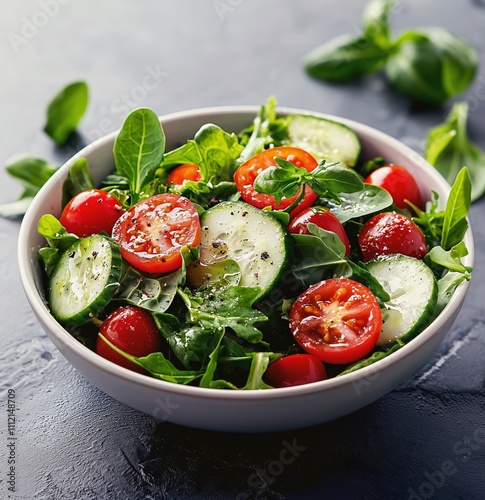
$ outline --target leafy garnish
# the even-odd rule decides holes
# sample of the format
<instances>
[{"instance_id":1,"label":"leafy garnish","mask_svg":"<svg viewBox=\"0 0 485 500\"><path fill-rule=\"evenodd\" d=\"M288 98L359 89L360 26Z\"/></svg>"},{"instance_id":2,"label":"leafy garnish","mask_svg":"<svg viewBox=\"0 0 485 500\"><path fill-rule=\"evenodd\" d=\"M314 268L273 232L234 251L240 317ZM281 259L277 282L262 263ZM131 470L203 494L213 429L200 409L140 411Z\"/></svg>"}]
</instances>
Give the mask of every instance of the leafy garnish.
<instances>
[{"instance_id":1,"label":"leafy garnish","mask_svg":"<svg viewBox=\"0 0 485 500\"><path fill-rule=\"evenodd\" d=\"M67 141L71 133L75 131L80 120L83 116L87 108L89 96L87 83L80 81L69 84L56 95L49 104L47 110L47 119L44 130L49 137L59 146L63 146Z\"/></svg>"},{"instance_id":2,"label":"leafy garnish","mask_svg":"<svg viewBox=\"0 0 485 500\"><path fill-rule=\"evenodd\" d=\"M138 108L129 114L116 138L114 146L114 156L117 173L128 180L131 204L134 204L144 197L150 195L149 184L153 179L155 171L159 167L165 148L165 136L157 115L151 110L147 108Z\"/></svg>"},{"instance_id":3,"label":"leafy garnish","mask_svg":"<svg viewBox=\"0 0 485 500\"><path fill-rule=\"evenodd\" d=\"M455 180L463 166L467 166L471 180L471 200L475 201L485 193L485 153L472 144L468 137L467 132L468 102L458 102L453 106L444 123L429 130L425 152L426 158L445 178L451 185Z\"/></svg>"},{"instance_id":4,"label":"leafy garnish","mask_svg":"<svg viewBox=\"0 0 485 500\"><path fill-rule=\"evenodd\" d=\"M82 157L77 159L70 168L68 175L63 183L62 196L62 207L65 207L72 198L81 192L94 188L95 186L94 180L88 163L86 159Z\"/></svg>"}]
</instances>

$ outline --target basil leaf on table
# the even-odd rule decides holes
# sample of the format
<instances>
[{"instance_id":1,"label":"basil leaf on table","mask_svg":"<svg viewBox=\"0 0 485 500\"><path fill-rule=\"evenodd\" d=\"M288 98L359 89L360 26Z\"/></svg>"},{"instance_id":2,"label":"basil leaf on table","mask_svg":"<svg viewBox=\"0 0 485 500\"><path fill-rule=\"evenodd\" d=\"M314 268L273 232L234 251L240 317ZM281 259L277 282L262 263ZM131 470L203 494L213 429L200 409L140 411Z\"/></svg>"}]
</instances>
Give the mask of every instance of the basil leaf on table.
<instances>
[{"instance_id":1,"label":"basil leaf on table","mask_svg":"<svg viewBox=\"0 0 485 500\"><path fill-rule=\"evenodd\" d=\"M470 84L475 76L478 65L478 57L475 49L462 39L450 32L440 27L428 27L406 32L395 41L392 53L386 64L386 73L391 83L399 90L415 100L425 102L440 104L446 100L464 91Z\"/></svg>"},{"instance_id":2,"label":"basil leaf on table","mask_svg":"<svg viewBox=\"0 0 485 500\"><path fill-rule=\"evenodd\" d=\"M8 163L5 167L8 174L19 181L22 185L24 189L17 201L0 205L0 216L5 217L17 217L23 215L28 207L33 198L49 178L55 173L57 169L51 166L49 162L43 159L32 157L22 157Z\"/></svg>"},{"instance_id":3,"label":"basil leaf on table","mask_svg":"<svg viewBox=\"0 0 485 500\"><path fill-rule=\"evenodd\" d=\"M151 194L144 191L149 189L149 183L153 180L154 174L162 159L165 148L165 135L157 115L151 110L147 108L139 108L129 114L116 138L113 151L117 173L127 179L132 204L138 202L144 195Z\"/></svg>"},{"instance_id":4,"label":"basil leaf on table","mask_svg":"<svg viewBox=\"0 0 485 500\"><path fill-rule=\"evenodd\" d=\"M425 152L426 159L441 173L450 184L454 182L463 165L467 167L471 180L471 200L475 201L485 193L485 153L472 144L467 135L468 104L464 102L458 102L453 106L444 123L429 130Z\"/></svg>"},{"instance_id":5,"label":"basil leaf on table","mask_svg":"<svg viewBox=\"0 0 485 500\"><path fill-rule=\"evenodd\" d=\"M383 47L389 46L391 42L391 36L389 22L389 14L393 4L393 0L371 0L366 7L363 16L363 32L365 36Z\"/></svg>"},{"instance_id":6,"label":"basil leaf on table","mask_svg":"<svg viewBox=\"0 0 485 500\"><path fill-rule=\"evenodd\" d=\"M80 120L83 116L87 108L89 97L88 86L84 81L78 81L70 84L61 90L52 100L49 104L47 110L47 119L44 130L49 137L59 146L63 146L67 141L71 133L75 131Z\"/></svg>"}]
</instances>

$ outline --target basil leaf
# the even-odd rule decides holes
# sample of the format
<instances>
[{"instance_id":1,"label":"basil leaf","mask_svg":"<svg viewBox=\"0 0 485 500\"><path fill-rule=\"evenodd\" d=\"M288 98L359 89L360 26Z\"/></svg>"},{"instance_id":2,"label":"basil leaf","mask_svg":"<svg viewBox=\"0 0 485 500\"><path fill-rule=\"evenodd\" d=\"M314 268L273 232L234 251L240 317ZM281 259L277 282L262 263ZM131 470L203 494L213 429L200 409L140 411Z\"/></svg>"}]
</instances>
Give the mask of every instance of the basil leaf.
<instances>
[{"instance_id":1,"label":"basil leaf","mask_svg":"<svg viewBox=\"0 0 485 500\"><path fill-rule=\"evenodd\" d=\"M87 108L89 96L87 84L82 81L72 83L61 90L52 100L49 104L47 110L47 119L44 130L49 137L59 146L63 146L67 141L71 133L75 131L80 120L83 116Z\"/></svg>"},{"instance_id":2,"label":"basil leaf","mask_svg":"<svg viewBox=\"0 0 485 500\"><path fill-rule=\"evenodd\" d=\"M73 163L63 184L62 193L62 207L65 207L67 204L73 197L81 192L91 189L95 187L94 180L86 158L79 158Z\"/></svg>"},{"instance_id":3,"label":"basil leaf","mask_svg":"<svg viewBox=\"0 0 485 500\"><path fill-rule=\"evenodd\" d=\"M468 171L465 166L459 173L451 189L447 202L444 215L443 225L441 239L441 246L446 250L450 249L461 242L468 228L467 216L470 208L471 200L471 183Z\"/></svg>"},{"instance_id":4,"label":"basil leaf","mask_svg":"<svg viewBox=\"0 0 485 500\"><path fill-rule=\"evenodd\" d=\"M475 201L485 193L485 153L474 146L468 138L467 131L468 103L460 102L453 106L445 122L429 130L425 152L426 159L442 174L449 183L453 184L462 166L467 166L471 179L472 187L470 200Z\"/></svg>"},{"instance_id":5,"label":"basil leaf","mask_svg":"<svg viewBox=\"0 0 485 500\"><path fill-rule=\"evenodd\" d=\"M372 40L382 47L385 47L390 45L389 13L393 5L393 0L371 0L367 5L364 12L363 21L363 33L367 38Z\"/></svg>"},{"instance_id":6,"label":"basil leaf","mask_svg":"<svg viewBox=\"0 0 485 500\"><path fill-rule=\"evenodd\" d=\"M442 28L436 27L430 27L406 32L397 39L386 65L387 76L393 85L399 90L417 101L440 104L449 98L464 91L470 84L474 77L478 66L478 57L475 49L464 40Z\"/></svg>"},{"instance_id":7,"label":"basil leaf","mask_svg":"<svg viewBox=\"0 0 485 500\"><path fill-rule=\"evenodd\" d=\"M339 193L340 205L327 200L321 200L323 205L327 206L335 216L339 219L342 224L352 219L369 215L385 209L391 206L393 201L389 193L385 190L377 186L366 184L362 191L351 193Z\"/></svg>"},{"instance_id":8,"label":"basil leaf","mask_svg":"<svg viewBox=\"0 0 485 500\"><path fill-rule=\"evenodd\" d=\"M151 110L147 108L139 108L129 114L116 138L113 151L117 173L128 180L132 205L138 201L152 179L156 170L159 166L165 149L165 136L157 115Z\"/></svg>"},{"instance_id":9,"label":"basil leaf","mask_svg":"<svg viewBox=\"0 0 485 500\"><path fill-rule=\"evenodd\" d=\"M8 163L5 167L7 172L21 183L24 189L17 201L0 205L0 216L5 217L16 217L21 216L25 213L33 198L49 178L55 173L57 169L53 167L45 160L39 158L29 157L22 157Z\"/></svg>"},{"instance_id":10,"label":"basil leaf","mask_svg":"<svg viewBox=\"0 0 485 500\"><path fill-rule=\"evenodd\" d=\"M352 35L345 35L331 40L325 44L314 49L304 58L304 69L310 76L330 82L337 83L348 82L360 78L381 68L386 62L388 55L388 50L372 39L364 35L360 35L356 37Z\"/></svg>"}]
</instances>

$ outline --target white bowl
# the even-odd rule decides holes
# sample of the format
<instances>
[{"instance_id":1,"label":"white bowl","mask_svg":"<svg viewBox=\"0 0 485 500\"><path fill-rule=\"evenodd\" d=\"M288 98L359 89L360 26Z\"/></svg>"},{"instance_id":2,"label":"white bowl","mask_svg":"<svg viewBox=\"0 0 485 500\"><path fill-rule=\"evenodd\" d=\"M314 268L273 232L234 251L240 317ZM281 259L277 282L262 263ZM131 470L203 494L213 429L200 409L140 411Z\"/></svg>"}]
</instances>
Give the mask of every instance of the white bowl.
<instances>
[{"instance_id":1,"label":"white bowl","mask_svg":"<svg viewBox=\"0 0 485 500\"><path fill-rule=\"evenodd\" d=\"M18 252L21 280L27 297L38 320L55 345L70 363L101 390L127 405L160 419L187 426L220 431L249 432L277 431L305 427L331 420L352 412L376 400L393 389L417 371L435 351L440 342L451 327L464 300L469 283L462 283L438 318L416 338L399 350L375 364L343 376L316 383L281 389L237 391L210 389L172 384L124 369L100 357L75 339L52 317L47 308L42 283L42 272L37 255L38 249L45 244L37 231L38 220L45 212L60 216L62 184L73 162L80 157L87 158L97 182L102 180L114 167L112 151L116 133L112 133L86 147L59 169L36 196L23 220L20 230ZM425 198L429 198L430 188L437 192L443 206L449 192L449 186L439 173L414 151L390 136L362 124L333 116L318 115L342 122L354 130L361 140L363 158L383 156L387 161L400 164L409 169L418 182ZM191 138L202 125L209 122L215 123L226 130L237 132L251 123L259 108L238 106L201 109L171 114L161 118L167 138L167 149L177 146ZM466 259L468 266L473 264L473 239L470 229L464 239L470 252ZM284 108L281 113L310 113L302 110Z\"/></svg>"}]
</instances>

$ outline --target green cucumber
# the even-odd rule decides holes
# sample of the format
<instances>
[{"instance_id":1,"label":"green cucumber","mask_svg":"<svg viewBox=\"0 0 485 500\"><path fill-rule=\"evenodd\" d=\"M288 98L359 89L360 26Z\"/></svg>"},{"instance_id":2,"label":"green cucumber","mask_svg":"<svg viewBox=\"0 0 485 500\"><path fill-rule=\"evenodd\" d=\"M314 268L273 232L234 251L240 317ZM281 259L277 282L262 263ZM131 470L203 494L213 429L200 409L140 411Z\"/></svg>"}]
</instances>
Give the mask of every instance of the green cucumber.
<instances>
[{"instance_id":1,"label":"green cucumber","mask_svg":"<svg viewBox=\"0 0 485 500\"><path fill-rule=\"evenodd\" d=\"M287 232L278 220L265 212L244 202L223 202L206 211L201 218L200 266L207 266L207 279L205 284L210 284L210 266L222 261L233 260L239 265L241 271L240 286L259 287L261 291L258 298L263 297L274 287L291 263L291 241ZM188 277L190 282L190 273Z\"/></svg>"},{"instance_id":2,"label":"green cucumber","mask_svg":"<svg viewBox=\"0 0 485 500\"><path fill-rule=\"evenodd\" d=\"M314 116L297 114L289 116L288 137L284 142L289 145L301 148L313 155L317 161L325 160L327 162L339 162L344 165L350 167L354 167L358 160L361 149L360 142L355 132L345 125L331 120Z\"/></svg>"},{"instance_id":3,"label":"green cucumber","mask_svg":"<svg viewBox=\"0 0 485 500\"><path fill-rule=\"evenodd\" d=\"M391 297L390 301L386 302L382 310L383 320L382 330L377 345L386 345L398 339L404 342L411 340L426 326L433 317L438 295L438 285L433 273L429 267L421 260L400 254L394 254L381 257L367 263L368 269Z\"/></svg>"},{"instance_id":4,"label":"green cucumber","mask_svg":"<svg viewBox=\"0 0 485 500\"><path fill-rule=\"evenodd\" d=\"M122 270L122 262L119 247L114 241L107 237L99 234L95 234L75 241L61 256L54 270L49 283L49 304L51 312L58 321L64 324L79 325L86 322L101 311L112 298L118 289Z\"/></svg>"}]
</instances>

